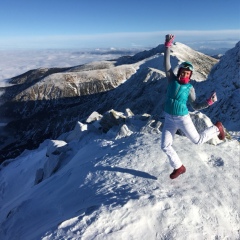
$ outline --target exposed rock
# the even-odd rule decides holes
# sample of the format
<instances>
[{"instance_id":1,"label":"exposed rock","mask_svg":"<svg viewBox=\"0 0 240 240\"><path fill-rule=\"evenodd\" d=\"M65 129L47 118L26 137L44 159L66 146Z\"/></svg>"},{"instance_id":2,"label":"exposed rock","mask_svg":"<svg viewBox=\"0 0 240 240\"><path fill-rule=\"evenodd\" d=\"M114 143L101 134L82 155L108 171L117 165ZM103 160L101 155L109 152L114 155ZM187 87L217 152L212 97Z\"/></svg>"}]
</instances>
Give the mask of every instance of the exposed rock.
<instances>
[{"instance_id":1,"label":"exposed rock","mask_svg":"<svg viewBox=\"0 0 240 240\"><path fill-rule=\"evenodd\" d=\"M102 115L95 111L86 119L86 123L89 123L100 120L102 117Z\"/></svg>"},{"instance_id":2,"label":"exposed rock","mask_svg":"<svg viewBox=\"0 0 240 240\"><path fill-rule=\"evenodd\" d=\"M152 133L159 134L161 129L162 121L156 120L149 114L137 115L133 114L130 109L125 109L125 116L123 112L118 112L112 109L103 114L101 119L99 121L98 117L92 118L94 116L101 116L96 112L94 112L87 118L92 120L89 123L85 124L77 122L74 129L61 135L58 140L51 140L48 145L46 156L48 157L43 167L38 169L36 172L35 180L34 184L38 184L49 177L61 168L65 163L66 165L67 152L71 151L71 147L67 143L67 142L71 143L77 141L82 138L87 138L88 134L92 133L95 134L100 134L100 129L95 129L99 131L94 131L94 126L94 122L100 122L104 133L108 134L108 137L116 139L126 138L137 132L146 133ZM212 126L213 124L209 118L205 115L199 112L191 112L190 115L196 128L199 133L203 131L208 127ZM216 145L222 142L217 136L207 142L210 144Z\"/></svg>"},{"instance_id":3,"label":"exposed rock","mask_svg":"<svg viewBox=\"0 0 240 240\"><path fill-rule=\"evenodd\" d=\"M107 91L115 88L132 76L136 71L132 66L120 66L109 69L101 69L89 71L71 72L54 73L40 79L39 80L39 75L41 78L43 74L41 69L39 74L36 74L38 76L38 81L33 85L28 87L22 91L17 94L13 99L13 101L24 101L49 100L63 98L79 97L80 96L93 94ZM20 77L17 82L24 82L24 80ZM25 83L29 82L25 80Z\"/></svg>"},{"instance_id":4,"label":"exposed rock","mask_svg":"<svg viewBox=\"0 0 240 240\"><path fill-rule=\"evenodd\" d=\"M100 121L100 125L102 126L103 133L104 131L105 133L114 126L119 125L125 123L126 117L122 114L124 113L118 112L113 109L105 113Z\"/></svg>"},{"instance_id":5,"label":"exposed rock","mask_svg":"<svg viewBox=\"0 0 240 240\"><path fill-rule=\"evenodd\" d=\"M133 132L130 130L129 129L126 124L123 124L120 129L118 133L117 134L116 139L119 139L130 136Z\"/></svg>"},{"instance_id":6,"label":"exposed rock","mask_svg":"<svg viewBox=\"0 0 240 240\"><path fill-rule=\"evenodd\" d=\"M125 112L125 115L128 117L133 117L134 115L132 111L128 108L127 108Z\"/></svg>"}]
</instances>

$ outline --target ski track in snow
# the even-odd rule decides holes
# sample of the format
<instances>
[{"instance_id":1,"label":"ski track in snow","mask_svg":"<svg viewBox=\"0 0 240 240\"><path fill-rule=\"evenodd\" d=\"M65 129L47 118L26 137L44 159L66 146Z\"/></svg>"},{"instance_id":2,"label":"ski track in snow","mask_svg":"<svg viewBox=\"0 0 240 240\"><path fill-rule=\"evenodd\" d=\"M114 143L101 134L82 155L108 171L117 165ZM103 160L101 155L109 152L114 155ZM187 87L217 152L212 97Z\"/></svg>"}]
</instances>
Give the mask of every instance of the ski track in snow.
<instances>
[{"instance_id":1,"label":"ski track in snow","mask_svg":"<svg viewBox=\"0 0 240 240\"><path fill-rule=\"evenodd\" d=\"M4 199L0 199L5 204L2 216L8 214L5 221L1 218L0 237L7 233L7 237L2 239L42 239L46 240L61 239L171 239L239 239L239 166L238 159L232 158L239 153L239 143L235 141L226 142L216 146L205 144L197 147L184 137L176 136L174 145L187 169L186 173L175 180L170 180L169 175L172 170L165 155L160 148L160 140L161 134L148 134L134 134L129 137L116 140L98 138L92 143L79 145L76 153L68 164L56 174L33 187L34 172L41 164L32 160L42 161L46 149L31 151L28 159L20 158L9 165L18 177L18 182L10 182L10 171L6 172L2 168L1 183L1 191L6 191ZM10 198L19 190L19 196L12 199ZM28 165L31 158L32 162L28 169L23 167ZM7 230L11 225L11 233ZM14 218L10 217L14 212ZM6 184L10 185L7 190Z\"/></svg>"}]
</instances>

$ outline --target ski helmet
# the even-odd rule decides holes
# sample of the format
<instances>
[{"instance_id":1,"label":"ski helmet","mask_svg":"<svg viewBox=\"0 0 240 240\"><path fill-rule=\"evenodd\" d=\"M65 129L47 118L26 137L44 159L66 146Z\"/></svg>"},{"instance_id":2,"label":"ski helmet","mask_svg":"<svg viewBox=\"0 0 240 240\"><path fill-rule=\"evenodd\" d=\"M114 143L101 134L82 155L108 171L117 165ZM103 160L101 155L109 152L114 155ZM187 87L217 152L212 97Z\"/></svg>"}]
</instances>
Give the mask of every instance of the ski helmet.
<instances>
[{"instance_id":1,"label":"ski helmet","mask_svg":"<svg viewBox=\"0 0 240 240\"><path fill-rule=\"evenodd\" d=\"M186 62L182 62L179 66L177 77L181 76L180 75L180 71L182 68L190 70L192 73L193 71L193 66L191 62L187 61Z\"/></svg>"},{"instance_id":2,"label":"ski helmet","mask_svg":"<svg viewBox=\"0 0 240 240\"><path fill-rule=\"evenodd\" d=\"M179 68L183 68L188 69L191 71L193 71L193 66L191 62L187 61L182 63L181 63L179 67Z\"/></svg>"}]
</instances>

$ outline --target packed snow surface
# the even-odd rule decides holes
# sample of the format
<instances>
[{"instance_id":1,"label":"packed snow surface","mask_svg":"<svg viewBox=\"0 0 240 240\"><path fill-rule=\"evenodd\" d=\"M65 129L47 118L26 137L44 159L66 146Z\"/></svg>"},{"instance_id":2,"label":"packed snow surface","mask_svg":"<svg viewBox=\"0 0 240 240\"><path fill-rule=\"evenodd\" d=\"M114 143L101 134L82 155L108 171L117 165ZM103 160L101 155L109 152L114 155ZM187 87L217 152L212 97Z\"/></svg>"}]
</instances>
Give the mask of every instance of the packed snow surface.
<instances>
[{"instance_id":1,"label":"packed snow surface","mask_svg":"<svg viewBox=\"0 0 240 240\"><path fill-rule=\"evenodd\" d=\"M140 120L132 120L130 125L132 130L121 135L119 129L113 128L106 134L88 130L88 126L81 124L81 134L77 135L72 132L57 140L47 140L37 149L33 151L26 151L16 159L8 162L1 168L0 183L0 239L9 240L17 239L26 240L42 239L46 240L63 239L116 239L181 239L239 239L240 231L239 200L240 196L239 181L239 142L235 140L227 140L215 146L209 144L195 145L183 136L176 135L174 146L187 169L186 173L173 180L168 177L172 170L166 156L162 151L160 147L161 132ZM61 168L40 183L35 184L36 171L44 166L53 147L57 150L52 153L52 157L62 151L60 155L62 163ZM63 139L71 140L66 145Z\"/></svg>"}]
</instances>

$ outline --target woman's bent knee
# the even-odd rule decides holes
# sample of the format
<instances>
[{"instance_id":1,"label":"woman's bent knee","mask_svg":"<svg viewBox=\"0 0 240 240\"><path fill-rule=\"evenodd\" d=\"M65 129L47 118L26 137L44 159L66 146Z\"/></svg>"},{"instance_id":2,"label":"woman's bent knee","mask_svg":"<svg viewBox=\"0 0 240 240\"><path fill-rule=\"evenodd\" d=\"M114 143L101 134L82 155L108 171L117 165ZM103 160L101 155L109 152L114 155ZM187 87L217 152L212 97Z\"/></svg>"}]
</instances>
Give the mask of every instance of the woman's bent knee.
<instances>
[{"instance_id":1,"label":"woman's bent knee","mask_svg":"<svg viewBox=\"0 0 240 240\"><path fill-rule=\"evenodd\" d=\"M169 151L169 147L171 146L162 144L161 147L162 151L166 153Z\"/></svg>"}]
</instances>

